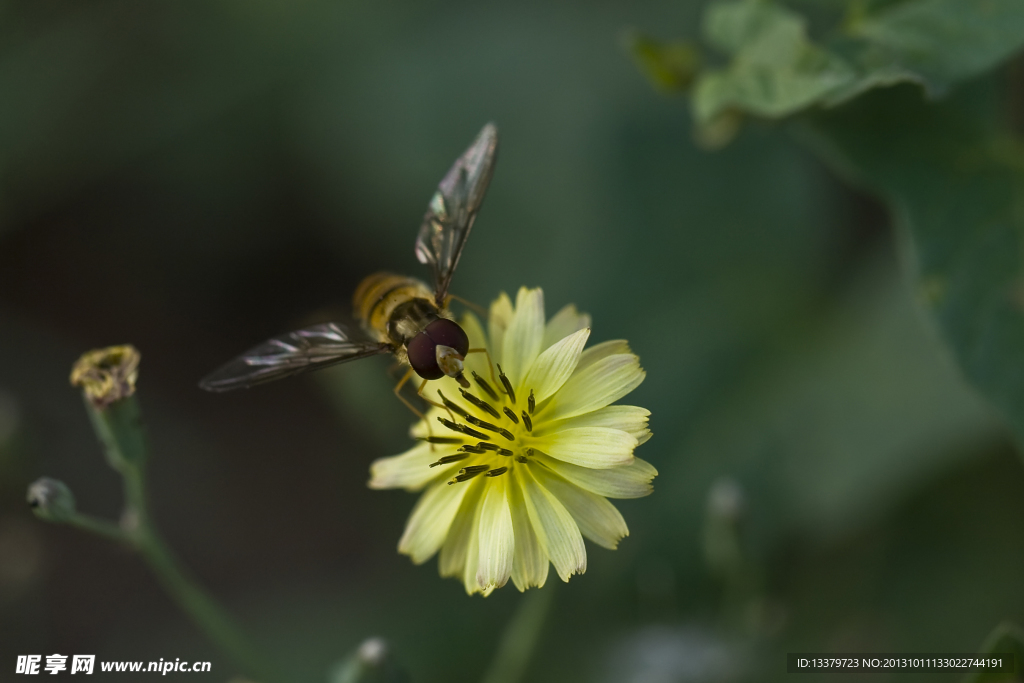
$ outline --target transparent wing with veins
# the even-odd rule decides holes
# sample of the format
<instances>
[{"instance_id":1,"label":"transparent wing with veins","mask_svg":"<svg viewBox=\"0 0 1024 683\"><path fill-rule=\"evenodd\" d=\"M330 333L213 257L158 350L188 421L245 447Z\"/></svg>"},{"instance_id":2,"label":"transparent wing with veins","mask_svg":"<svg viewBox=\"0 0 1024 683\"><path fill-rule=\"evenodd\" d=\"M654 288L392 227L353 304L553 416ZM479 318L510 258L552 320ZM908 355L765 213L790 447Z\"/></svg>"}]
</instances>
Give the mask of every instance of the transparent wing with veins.
<instances>
[{"instance_id":1,"label":"transparent wing with veins","mask_svg":"<svg viewBox=\"0 0 1024 683\"><path fill-rule=\"evenodd\" d=\"M434 275L435 300L438 305L443 305L456 266L493 174L497 150L497 129L491 122L483 127L473 143L454 164L442 180L428 207L416 241L415 251L419 261L432 267Z\"/></svg>"},{"instance_id":2,"label":"transparent wing with veins","mask_svg":"<svg viewBox=\"0 0 1024 683\"><path fill-rule=\"evenodd\" d=\"M391 345L371 340L361 333L339 323L326 323L291 332L268 340L252 348L204 378L200 383L200 387L208 391L221 392L248 387L344 362L393 351Z\"/></svg>"}]
</instances>

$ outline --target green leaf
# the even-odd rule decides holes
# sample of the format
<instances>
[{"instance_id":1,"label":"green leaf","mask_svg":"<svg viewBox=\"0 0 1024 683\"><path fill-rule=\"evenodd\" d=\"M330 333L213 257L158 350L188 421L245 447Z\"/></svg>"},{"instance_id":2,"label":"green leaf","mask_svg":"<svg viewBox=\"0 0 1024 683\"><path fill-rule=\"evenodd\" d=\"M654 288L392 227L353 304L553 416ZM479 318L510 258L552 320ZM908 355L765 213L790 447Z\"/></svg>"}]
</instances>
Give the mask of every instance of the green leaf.
<instances>
[{"instance_id":1,"label":"green leaf","mask_svg":"<svg viewBox=\"0 0 1024 683\"><path fill-rule=\"evenodd\" d=\"M1024 4L1017 0L917 0L896 3L877 13L849 22L848 34L865 42L864 52L859 59L866 79L884 72L905 74L904 80L921 81L932 94L940 94L957 82L982 74L1009 57L1024 44Z\"/></svg>"},{"instance_id":2,"label":"green leaf","mask_svg":"<svg viewBox=\"0 0 1024 683\"><path fill-rule=\"evenodd\" d=\"M1018 669L1024 664L1024 631L1014 623L1004 622L997 626L987 638L978 654L998 654L1011 653L1015 656ZM1019 680L1016 673L1000 673L985 671L977 671L964 678L964 683L1009 683L1015 680Z\"/></svg>"},{"instance_id":3,"label":"green leaf","mask_svg":"<svg viewBox=\"0 0 1024 683\"><path fill-rule=\"evenodd\" d=\"M805 20L798 14L771 3L743 0L739 2L717 3L710 6L705 18L704 31L709 42L734 57L726 69L706 72L699 77L694 90L693 111L699 125L707 125L732 108L768 118L779 118L796 112L819 101L832 92L856 80L856 73L844 60L811 43L807 36Z\"/></svg>"},{"instance_id":4,"label":"green leaf","mask_svg":"<svg viewBox=\"0 0 1024 683\"><path fill-rule=\"evenodd\" d=\"M982 83L941 104L928 104L914 88L876 92L849 105L815 117L806 128L811 145L838 170L883 196L911 249L912 269L923 304L930 310L966 376L998 407L1020 441L1024 444L1024 145L988 124L995 116L979 107L987 95Z\"/></svg>"},{"instance_id":5,"label":"green leaf","mask_svg":"<svg viewBox=\"0 0 1024 683\"><path fill-rule=\"evenodd\" d=\"M767 38L803 38L805 30L804 20L798 14L773 3L747 0L736 2L721 2L710 4L703 19L703 31L707 40L711 45L728 54L735 55Z\"/></svg>"},{"instance_id":6,"label":"green leaf","mask_svg":"<svg viewBox=\"0 0 1024 683\"><path fill-rule=\"evenodd\" d=\"M857 3L843 27L820 46L809 39L804 17L775 3L754 0L711 3L705 16L704 33L708 42L732 57L727 67L702 73L694 85L693 110L698 126L707 126L731 109L767 118L781 118L816 105L835 106L871 90L908 81L922 85L932 97L945 93L951 86L993 68L1024 45L1024 3L1014 0L904 0L867 9Z\"/></svg>"}]
</instances>

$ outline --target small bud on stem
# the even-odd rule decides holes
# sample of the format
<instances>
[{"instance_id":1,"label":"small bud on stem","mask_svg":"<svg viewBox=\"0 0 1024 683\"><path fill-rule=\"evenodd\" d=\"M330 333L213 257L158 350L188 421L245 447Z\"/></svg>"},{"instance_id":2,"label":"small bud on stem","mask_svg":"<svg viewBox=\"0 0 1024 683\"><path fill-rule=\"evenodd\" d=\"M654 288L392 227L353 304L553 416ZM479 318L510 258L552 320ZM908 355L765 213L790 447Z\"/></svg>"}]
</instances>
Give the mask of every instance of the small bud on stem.
<instances>
[{"instance_id":1,"label":"small bud on stem","mask_svg":"<svg viewBox=\"0 0 1024 683\"><path fill-rule=\"evenodd\" d=\"M61 481L47 477L42 477L30 485L27 492L27 501L35 514L42 519L54 522L66 522L76 515L76 502L71 490Z\"/></svg>"}]
</instances>

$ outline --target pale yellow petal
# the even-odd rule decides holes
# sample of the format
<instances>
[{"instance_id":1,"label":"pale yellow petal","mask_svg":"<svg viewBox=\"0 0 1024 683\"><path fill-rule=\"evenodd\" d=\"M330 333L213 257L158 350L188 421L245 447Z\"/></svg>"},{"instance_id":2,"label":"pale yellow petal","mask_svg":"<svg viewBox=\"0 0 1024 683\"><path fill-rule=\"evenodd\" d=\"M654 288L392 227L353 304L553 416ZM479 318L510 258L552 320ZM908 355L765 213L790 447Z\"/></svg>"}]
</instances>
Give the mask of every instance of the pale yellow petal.
<instances>
[{"instance_id":1,"label":"pale yellow petal","mask_svg":"<svg viewBox=\"0 0 1024 683\"><path fill-rule=\"evenodd\" d=\"M533 432L536 437L567 429L579 427L604 427L622 430L637 438L638 445L645 443L652 435L648 427L649 410L640 407L624 405L610 405L603 408L570 418L551 422L546 421L537 425Z\"/></svg>"},{"instance_id":2,"label":"pale yellow petal","mask_svg":"<svg viewBox=\"0 0 1024 683\"><path fill-rule=\"evenodd\" d=\"M435 402L442 403L445 399L465 411L473 411L473 407L461 394L462 388L454 378L446 377L439 380L429 382L427 386L434 386L433 390L423 392L423 396ZM471 443L472 439L465 437L459 432L451 430L437 419L452 420L452 414L446 409L433 407L426 413L431 426L433 436L449 438L464 438L465 443ZM455 422L462 422L461 418L456 413Z\"/></svg>"},{"instance_id":3,"label":"pale yellow petal","mask_svg":"<svg viewBox=\"0 0 1024 683\"><path fill-rule=\"evenodd\" d=\"M515 545L512 520L507 493L507 482L508 478L507 474L485 481L486 490L481 508L481 517L479 527L479 557L476 581L485 590L499 588L505 585L511 575Z\"/></svg>"},{"instance_id":4,"label":"pale yellow petal","mask_svg":"<svg viewBox=\"0 0 1024 683\"><path fill-rule=\"evenodd\" d=\"M496 359L515 387L521 383L530 367L539 354L544 331L544 311L543 292L539 288L531 290L524 287L518 291L514 315L505 332L500 362Z\"/></svg>"},{"instance_id":5,"label":"pale yellow petal","mask_svg":"<svg viewBox=\"0 0 1024 683\"><path fill-rule=\"evenodd\" d=\"M487 337L484 331L482 324L476 314L471 311L466 311L459 322L463 329L467 333L470 348L479 347L483 347L487 345Z\"/></svg>"},{"instance_id":6,"label":"pale yellow petal","mask_svg":"<svg viewBox=\"0 0 1024 683\"><path fill-rule=\"evenodd\" d=\"M540 544L550 559L561 579L566 582L573 573L585 573L587 564L586 552L580 532L573 518L561 503L535 479L528 467L517 467L514 472L523 491L527 510Z\"/></svg>"},{"instance_id":7,"label":"pale yellow petal","mask_svg":"<svg viewBox=\"0 0 1024 683\"><path fill-rule=\"evenodd\" d=\"M474 314L468 312L463 315L461 324L469 339L469 349L488 349L487 340L480 322ZM464 361L465 373L469 379L473 371L483 377L488 378L490 371L488 367L487 354L479 351L467 354Z\"/></svg>"},{"instance_id":8,"label":"pale yellow petal","mask_svg":"<svg viewBox=\"0 0 1024 683\"><path fill-rule=\"evenodd\" d=\"M483 489L483 482L477 478L461 484L455 484L450 487L460 486L467 489L459 509L450 528L446 539L441 549L439 560L439 572L442 577L463 576L467 561L467 557L471 534L475 527L475 523Z\"/></svg>"},{"instance_id":9,"label":"pale yellow petal","mask_svg":"<svg viewBox=\"0 0 1024 683\"><path fill-rule=\"evenodd\" d=\"M615 550L619 541L629 533L626 523L617 509L605 498L585 490L569 482L548 470L538 467L531 470L541 484L562 503L572 516L583 536L603 547Z\"/></svg>"},{"instance_id":10,"label":"pale yellow petal","mask_svg":"<svg viewBox=\"0 0 1024 683\"><path fill-rule=\"evenodd\" d=\"M575 370L582 351L590 334L590 328L584 328L562 339L542 352L533 363L521 387L524 393L532 390L538 404L559 390Z\"/></svg>"},{"instance_id":11,"label":"pale yellow petal","mask_svg":"<svg viewBox=\"0 0 1024 683\"><path fill-rule=\"evenodd\" d=\"M531 440L530 445L553 458L584 467L604 469L626 465L633 461L633 451L637 444L637 440L629 434L620 430L600 427L581 427L554 433Z\"/></svg>"},{"instance_id":12,"label":"pale yellow petal","mask_svg":"<svg viewBox=\"0 0 1024 683\"><path fill-rule=\"evenodd\" d=\"M425 414L427 419L414 423L408 434L414 438L425 438L429 436L443 436L456 438L461 436L437 422L437 418L446 418L450 415L440 409L431 407ZM437 401L437 388L442 390L445 396L459 396L459 384L450 377L446 377L432 382L427 382L427 387L423 391L424 396L433 395L433 399ZM449 380L452 384L447 384L443 380Z\"/></svg>"},{"instance_id":13,"label":"pale yellow petal","mask_svg":"<svg viewBox=\"0 0 1024 683\"><path fill-rule=\"evenodd\" d=\"M514 532L515 548L511 577L515 585L521 592L531 587L543 587L548 575L549 559L540 545L526 506L521 485L518 478L509 474L508 489L511 514Z\"/></svg>"},{"instance_id":14,"label":"pale yellow petal","mask_svg":"<svg viewBox=\"0 0 1024 683\"><path fill-rule=\"evenodd\" d=\"M601 496L623 499L643 497L653 492L652 480L658 475L657 470L646 461L635 457L632 463L619 467L604 469L594 469L571 464L538 454L538 459L556 473L574 484Z\"/></svg>"},{"instance_id":15,"label":"pale yellow petal","mask_svg":"<svg viewBox=\"0 0 1024 683\"><path fill-rule=\"evenodd\" d=\"M453 468L457 469L457 464L440 465L431 469L430 464L437 461L440 456L456 451L457 447L446 446L443 450L438 446L432 451L429 443L421 443L401 455L377 459L371 465L371 479L367 486L376 489L403 488L413 491L421 489L434 480L446 477L452 472Z\"/></svg>"},{"instance_id":16,"label":"pale yellow petal","mask_svg":"<svg viewBox=\"0 0 1024 683\"><path fill-rule=\"evenodd\" d=\"M623 340L610 340L595 345L585 350L581 356L577 369L581 371L596 362L611 355L626 354L632 353L627 341Z\"/></svg>"},{"instance_id":17,"label":"pale yellow petal","mask_svg":"<svg viewBox=\"0 0 1024 683\"><path fill-rule=\"evenodd\" d=\"M546 406L539 410L534 422L560 420L600 409L627 395L643 381L645 374L640 367L638 358L631 354L614 354L602 358L582 369L578 365L576 371Z\"/></svg>"},{"instance_id":18,"label":"pale yellow petal","mask_svg":"<svg viewBox=\"0 0 1024 683\"><path fill-rule=\"evenodd\" d=\"M498 298L491 304L488 321L488 335L490 342L490 352L495 362L501 362L505 334L513 316L512 302L507 294L502 292Z\"/></svg>"},{"instance_id":19,"label":"pale yellow petal","mask_svg":"<svg viewBox=\"0 0 1024 683\"><path fill-rule=\"evenodd\" d=\"M574 304L567 304L547 322L542 343L542 349L546 349L567 336L575 332L591 326L591 316L579 313Z\"/></svg>"},{"instance_id":20,"label":"pale yellow petal","mask_svg":"<svg viewBox=\"0 0 1024 683\"><path fill-rule=\"evenodd\" d=\"M414 563L419 564L424 562L436 553L442 546L467 491L465 486L448 486L445 480L440 480L427 490L420 498L412 512L398 546L399 552L409 555Z\"/></svg>"},{"instance_id":21,"label":"pale yellow petal","mask_svg":"<svg viewBox=\"0 0 1024 683\"><path fill-rule=\"evenodd\" d=\"M481 489L480 499L474 510L469 529L469 536L466 548L466 558L462 576L465 590L468 595L478 592L488 595L490 591L481 586L477 580L480 551L480 524L483 496L486 491L485 481L482 477L478 477L479 484L477 488Z\"/></svg>"}]
</instances>

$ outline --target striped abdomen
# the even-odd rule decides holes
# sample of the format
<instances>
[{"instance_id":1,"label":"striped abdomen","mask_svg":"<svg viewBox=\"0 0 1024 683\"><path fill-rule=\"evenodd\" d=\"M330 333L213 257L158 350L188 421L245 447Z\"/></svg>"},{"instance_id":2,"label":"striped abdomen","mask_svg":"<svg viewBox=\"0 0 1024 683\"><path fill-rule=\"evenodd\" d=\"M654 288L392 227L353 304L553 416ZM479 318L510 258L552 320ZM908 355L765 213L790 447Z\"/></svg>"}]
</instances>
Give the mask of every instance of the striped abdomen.
<instances>
[{"instance_id":1,"label":"striped abdomen","mask_svg":"<svg viewBox=\"0 0 1024 683\"><path fill-rule=\"evenodd\" d=\"M414 278L383 272L370 275L359 284L353 298L353 312L367 331L380 341L404 346L431 322L442 317L434 302L433 293L425 284Z\"/></svg>"}]
</instances>

